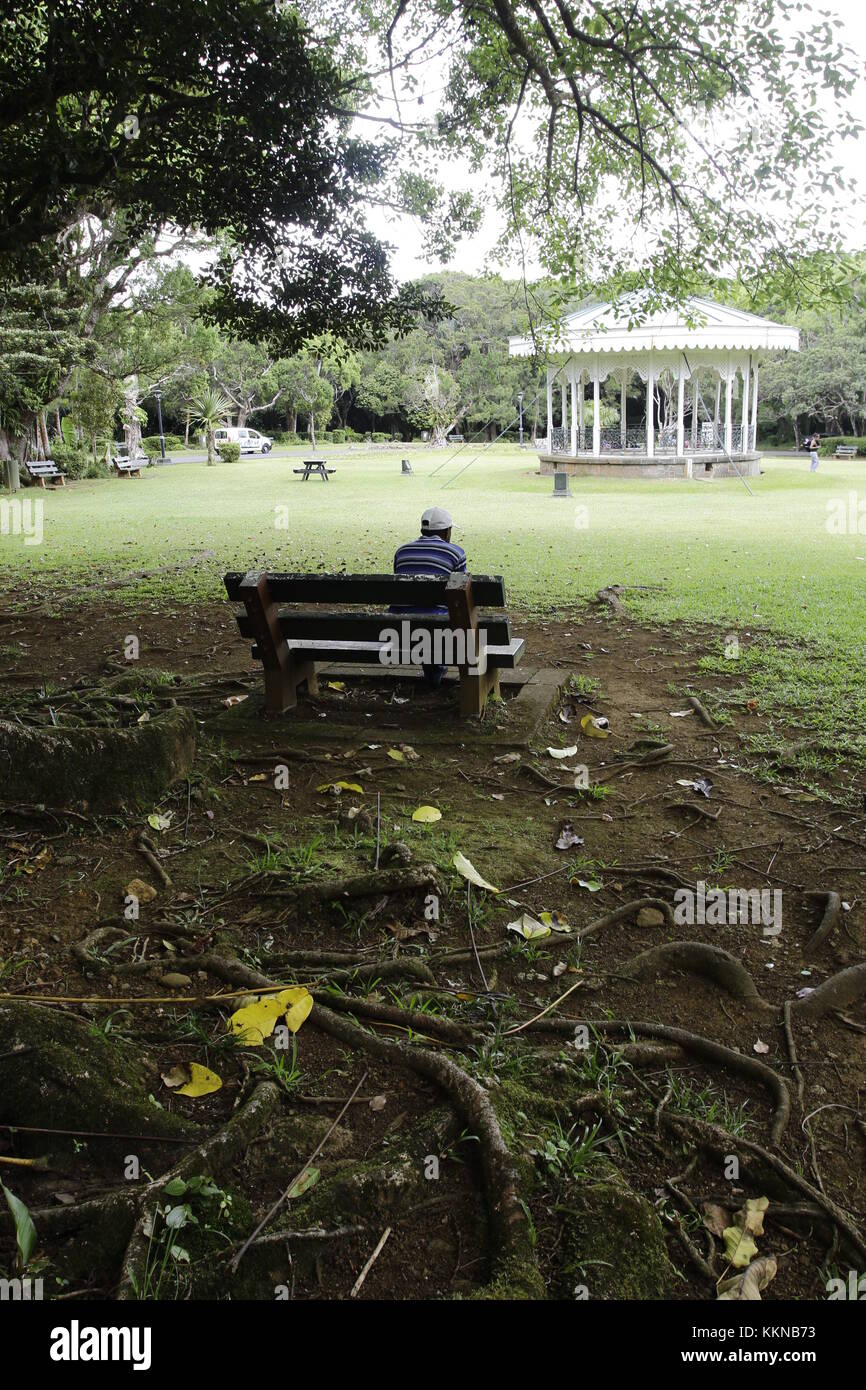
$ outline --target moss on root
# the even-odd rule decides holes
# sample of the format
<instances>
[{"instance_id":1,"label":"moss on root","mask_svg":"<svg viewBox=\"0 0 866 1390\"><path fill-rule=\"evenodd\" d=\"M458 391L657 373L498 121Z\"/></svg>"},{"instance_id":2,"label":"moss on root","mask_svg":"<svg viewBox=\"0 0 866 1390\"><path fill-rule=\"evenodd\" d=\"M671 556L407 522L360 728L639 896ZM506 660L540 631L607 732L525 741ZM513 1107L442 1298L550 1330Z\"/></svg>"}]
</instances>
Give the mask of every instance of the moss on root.
<instances>
[{"instance_id":1,"label":"moss on root","mask_svg":"<svg viewBox=\"0 0 866 1390\"><path fill-rule=\"evenodd\" d=\"M81 807L93 811L105 811L158 799L170 785L193 769L196 745L195 719L190 711L177 708L167 710L146 723L125 729L110 727L63 729L30 728L0 719L0 787L5 801L61 807Z\"/></svg>"},{"instance_id":2,"label":"moss on root","mask_svg":"<svg viewBox=\"0 0 866 1390\"><path fill-rule=\"evenodd\" d=\"M23 1001L0 1001L0 1055L0 1071L0 1118L4 1123L74 1130L175 1137L195 1136L198 1132L195 1124L162 1108L150 1097L158 1079L131 1044L109 1037L62 1011ZM45 1152L46 1136L17 1136L20 1148ZM99 1154L130 1152L130 1140L102 1146ZM51 1136L52 1149L70 1149L73 1141Z\"/></svg>"},{"instance_id":3,"label":"moss on root","mask_svg":"<svg viewBox=\"0 0 866 1390\"><path fill-rule=\"evenodd\" d=\"M663 1300L668 1297L676 1276L668 1258L662 1226L655 1211L646 1199L633 1191L610 1164L610 1177L600 1181L575 1183L559 1207L564 1223L563 1229L560 1297L574 1297L577 1285L585 1287L591 1299L616 1300Z\"/></svg>"}]
</instances>

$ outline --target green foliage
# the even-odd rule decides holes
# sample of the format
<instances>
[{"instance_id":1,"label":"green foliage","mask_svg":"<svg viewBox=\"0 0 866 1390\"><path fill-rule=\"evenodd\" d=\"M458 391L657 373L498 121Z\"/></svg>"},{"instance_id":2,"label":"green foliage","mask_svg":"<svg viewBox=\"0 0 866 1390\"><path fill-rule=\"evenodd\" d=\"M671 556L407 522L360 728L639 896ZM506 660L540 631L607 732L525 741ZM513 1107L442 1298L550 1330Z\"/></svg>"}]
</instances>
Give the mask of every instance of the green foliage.
<instances>
[{"instance_id":1,"label":"green foliage","mask_svg":"<svg viewBox=\"0 0 866 1390\"><path fill-rule=\"evenodd\" d=\"M834 454L837 445L849 446L857 449L857 457L866 457L866 436L840 436L823 437L819 446L819 454L826 457Z\"/></svg>"},{"instance_id":2,"label":"green foliage","mask_svg":"<svg viewBox=\"0 0 866 1390\"><path fill-rule=\"evenodd\" d=\"M214 445L215 445L215 430L225 423L229 415L230 405L226 397L216 389L206 389L191 402L195 421L204 428L207 448L207 463L212 466L215 461Z\"/></svg>"},{"instance_id":3,"label":"green foliage","mask_svg":"<svg viewBox=\"0 0 866 1390\"><path fill-rule=\"evenodd\" d=\"M73 389L69 395L70 415L63 418L78 427L89 444L94 459L99 451L99 441L109 439L112 434L116 415L122 404L123 394L119 383L101 373L82 367L75 374Z\"/></svg>"},{"instance_id":4,"label":"green foliage","mask_svg":"<svg viewBox=\"0 0 866 1390\"><path fill-rule=\"evenodd\" d=\"M143 451L150 456L160 455L161 449L159 435L142 436L141 444ZM175 434L164 434L165 449L167 453L181 450L185 447L183 438Z\"/></svg>"},{"instance_id":5,"label":"green foliage","mask_svg":"<svg viewBox=\"0 0 866 1390\"><path fill-rule=\"evenodd\" d=\"M407 322L420 297L411 287L396 289L382 246L366 227L361 202L388 172L387 150L354 135L350 120L340 121L350 78L293 6L253 0L178 0L157 6L131 7L126 0L102 0L86 7L77 0L56 0L49 6L9 0L0 17L0 84L4 136L0 156L0 255L49 274L63 260L65 236L78 217L108 218L120 209L133 242L158 235L165 225L220 238L219 254L208 272L211 318L252 341L279 336L283 353L330 327L367 345Z\"/></svg>"},{"instance_id":6,"label":"green foliage","mask_svg":"<svg viewBox=\"0 0 866 1390\"><path fill-rule=\"evenodd\" d=\"M226 441L221 443L216 447L221 461L228 463L235 463L240 459L241 453L241 448L240 443L233 441Z\"/></svg>"},{"instance_id":7,"label":"green foliage","mask_svg":"<svg viewBox=\"0 0 866 1390\"><path fill-rule=\"evenodd\" d=\"M85 449L77 443L71 443L55 438L51 444L51 456L53 460L67 475L72 480L77 480L84 477L92 461Z\"/></svg>"},{"instance_id":8,"label":"green foliage","mask_svg":"<svg viewBox=\"0 0 866 1390\"><path fill-rule=\"evenodd\" d=\"M4 1197L11 1213L15 1229L18 1267L21 1272L25 1269L36 1247L37 1233L28 1208L23 1201L13 1194L4 1184L0 1183Z\"/></svg>"},{"instance_id":9,"label":"green foliage","mask_svg":"<svg viewBox=\"0 0 866 1390\"><path fill-rule=\"evenodd\" d=\"M866 316L858 304L850 308L843 323L825 322L816 329L806 329L799 353L778 354L760 367L760 394L765 410L768 405L790 421L796 434L819 420L836 436L845 433L862 434L866 426Z\"/></svg>"},{"instance_id":10,"label":"green foliage","mask_svg":"<svg viewBox=\"0 0 866 1390\"><path fill-rule=\"evenodd\" d=\"M79 332L78 309L70 295L51 284L0 282L0 435L11 455L20 452L36 416L51 403L64 377L91 354L91 347Z\"/></svg>"}]
</instances>

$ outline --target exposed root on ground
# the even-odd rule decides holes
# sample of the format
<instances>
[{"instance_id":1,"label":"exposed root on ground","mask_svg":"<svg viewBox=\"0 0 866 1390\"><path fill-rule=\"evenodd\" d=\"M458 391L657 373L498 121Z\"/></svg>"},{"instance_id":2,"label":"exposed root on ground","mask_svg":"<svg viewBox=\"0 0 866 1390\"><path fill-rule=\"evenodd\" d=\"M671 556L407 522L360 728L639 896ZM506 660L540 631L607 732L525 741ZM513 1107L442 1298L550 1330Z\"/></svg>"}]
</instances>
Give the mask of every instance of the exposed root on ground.
<instances>
[{"instance_id":1,"label":"exposed root on ground","mask_svg":"<svg viewBox=\"0 0 866 1390\"><path fill-rule=\"evenodd\" d=\"M778 1143L790 1117L790 1094L786 1081L763 1062L701 1036L676 1027L638 1021L601 1019L597 1020L557 1019L545 1018L530 1025L532 1031L547 1031L573 1036L575 1027L582 1025L599 1034L611 1032L657 1039L677 1044L690 1054L712 1062L763 1084L771 1093L775 1102L770 1141L773 1145Z\"/></svg>"},{"instance_id":2,"label":"exposed root on ground","mask_svg":"<svg viewBox=\"0 0 866 1390\"><path fill-rule=\"evenodd\" d=\"M444 1091L457 1113L479 1140L480 1160L490 1227L493 1284L510 1296L544 1297L544 1290L537 1268L529 1227L520 1196L521 1182L518 1166L505 1143L496 1115L487 1093L479 1083L449 1058L409 1044L383 1039L366 1031L316 1002L309 1021L351 1047L407 1069L433 1082Z\"/></svg>"},{"instance_id":3,"label":"exposed root on ground","mask_svg":"<svg viewBox=\"0 0 866 1390\"><path fill-rule=\"evenodd\" d=\"M753 1141L732 1134L720 1126L689 1116L665 1112L661 1123L681 1138L689 1138L715 1154L723 1156L743 1151L759 1160L784 1180L787 1186L804 1195L831 1219L861 1258L866 1258L866 1246L852 1218L830 1198L811 1184L776 1154Z\"/></svg>"},{"instance_id":4,"label":"exposed root on ground","mask_svg":"<svg viewBox=\"0 0 866 1390\"><path fill-rule=\"evenodd\" d=\"M730 953L719 947L695 941L663 943L646 950L623 965L618 973L640 979L665 970L677 970L708 978L733 997L740 1000L751 1008L776 1014L775 1008L761 997L754 982L745 967Z\"/></svg>"}]
</instances>

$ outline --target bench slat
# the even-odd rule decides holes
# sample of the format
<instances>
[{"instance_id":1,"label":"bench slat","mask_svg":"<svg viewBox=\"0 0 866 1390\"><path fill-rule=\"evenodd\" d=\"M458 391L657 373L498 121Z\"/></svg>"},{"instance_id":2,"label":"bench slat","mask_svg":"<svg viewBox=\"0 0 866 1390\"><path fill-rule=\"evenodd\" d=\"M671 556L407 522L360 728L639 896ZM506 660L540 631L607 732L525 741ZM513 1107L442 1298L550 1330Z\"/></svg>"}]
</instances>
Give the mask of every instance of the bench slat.
<instances>
[{"instance_id":1,"label":"bench slat","mask_svg":"<svg viewBox=\"0 0 866 1390\"><path fill-rule=\"evenodd\" d=\"M402 637L402 621L408 621L412 635L418 632L434 633L451 631L451 624L448 616L429 616L380 613L374 614L336 613L288 613L280 613L278 620L281 634L289 640L362 641L380 642L384 629L394 629ZM487 617L481 614L478 625L485 633L488 644L501 645L510 642L509 619L499 616ZM253 625L245 611L237 611L236 617L241 634L245 637L255 637Z\"/></svg>"},{"instance_id":2,"label":"bench slat","mask_svg":"<svg viewBox=\"0 0 866 1390\"><path fill-rule=\"evenodd\" d=\"M313 660L317 663L338 662L355 662L377 665L382 645L377 641L289 641L288 645L295 658ZM506 643L490 645L486 649L488 667L502 669L514 669L522 658L525 650L525 639L513 638ZM253 659L260 659L259 649L255 644L252 648ZM387 673L391 668L382 664L382 670Z\"/></svg>"},{"instance_id":3,"label":"bench slat","mask_svg":"<svg viewBox=\"0 0 866 1390\"><path fill-rule=\"evenodd\" d=\"M268 587L274 601L289 603L332 603L400 605L409 604L421 607L444 606L447 577L397 576L390 574L362 575L324 575L268 571ZM473 576L472 585L475 602L481 607L502 607L505 603L504 581L501 576ZM231 572L224 575L224 583L229 599L241 602L240 584L246 576L242 573Z\"/></svg>"}]
</instances>

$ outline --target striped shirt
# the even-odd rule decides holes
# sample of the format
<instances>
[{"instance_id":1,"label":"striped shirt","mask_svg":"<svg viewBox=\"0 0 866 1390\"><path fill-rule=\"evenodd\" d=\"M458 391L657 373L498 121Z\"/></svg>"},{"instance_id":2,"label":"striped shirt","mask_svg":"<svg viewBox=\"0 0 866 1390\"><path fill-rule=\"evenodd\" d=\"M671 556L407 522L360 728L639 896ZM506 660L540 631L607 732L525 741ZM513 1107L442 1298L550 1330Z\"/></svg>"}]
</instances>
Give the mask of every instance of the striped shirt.
<instances>
[{"instance_id":1,"label":"striped shirt","mask_svg":"<svg viewBox=\"0 0 866 1390\"><path fill-rule=\"evenodd\" d=\"M406 543L398 548L394 557L394 575L427 575L435 577L448 577L452 572L466 572L466 555L462 548L436 535L422 535L415 541ZM445 615L448 610L444 606L431 609L421 609L409 606L393 605L391 612L425 612Z\"/></svg>"}]
</instances>

